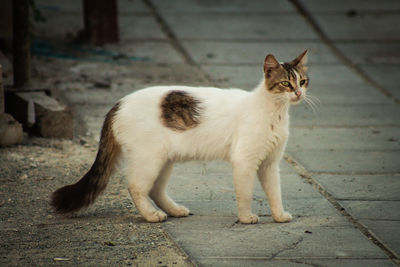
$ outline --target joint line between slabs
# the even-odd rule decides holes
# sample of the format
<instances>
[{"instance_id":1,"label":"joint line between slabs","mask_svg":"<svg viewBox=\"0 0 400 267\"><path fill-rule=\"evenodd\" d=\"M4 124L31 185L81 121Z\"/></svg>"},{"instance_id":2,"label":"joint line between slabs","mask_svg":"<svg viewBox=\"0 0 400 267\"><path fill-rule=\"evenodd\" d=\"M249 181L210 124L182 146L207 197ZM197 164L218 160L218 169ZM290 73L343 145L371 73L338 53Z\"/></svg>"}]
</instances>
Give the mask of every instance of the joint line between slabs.
<instances>
[{"instance_id":1,"label":"joint line between slabs","mask_svg":"<svg viewBox=\"0 0 400 267\"><path fill-rule=\"evenodd\" d=\"M335 208L346 218L370 240L377 246L393 261L398 260L395 252L394 252L382 242L380 240L375 234L370 231L354 217L349 213L345 209L337 200L334 196L330 193L318 182L312 177L312 173L307 171L304 166L303 166L289 154L285 154L284 157L287 163L293 167L301 178L308 183L314 187L324 198L328 200L331 204Z\"/></svg>"}]
</instances>

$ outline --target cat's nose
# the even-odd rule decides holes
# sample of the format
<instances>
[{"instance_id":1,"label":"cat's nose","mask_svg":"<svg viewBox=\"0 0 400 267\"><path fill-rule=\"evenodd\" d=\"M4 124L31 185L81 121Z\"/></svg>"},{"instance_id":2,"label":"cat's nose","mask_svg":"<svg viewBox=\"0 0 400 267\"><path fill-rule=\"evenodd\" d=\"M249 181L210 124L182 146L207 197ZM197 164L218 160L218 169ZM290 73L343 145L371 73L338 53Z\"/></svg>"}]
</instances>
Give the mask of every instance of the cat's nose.
<instances>
[{"instance_id":1,"label":"cat's nose","mask_svg":"<svg viewBox=\"0 0 400 267\"><path fill-rule=\"evenodd\" d=\"M303 94L301 92L300 90L296 90L295 93L296 96L299 97Z\"/></svg>"}]
</instances>

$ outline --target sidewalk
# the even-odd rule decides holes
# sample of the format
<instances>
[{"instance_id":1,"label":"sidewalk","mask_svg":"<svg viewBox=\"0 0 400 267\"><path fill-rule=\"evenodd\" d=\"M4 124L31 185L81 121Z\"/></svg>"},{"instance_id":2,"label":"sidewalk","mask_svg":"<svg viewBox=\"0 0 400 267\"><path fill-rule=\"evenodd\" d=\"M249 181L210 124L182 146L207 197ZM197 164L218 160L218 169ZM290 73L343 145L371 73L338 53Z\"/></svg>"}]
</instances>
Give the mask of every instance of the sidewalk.
<instances>
[{"instance_id":1,"label":"sidewalk","mask_svg":"<svg viewBox=\"0 0 400 267\"><path fill-rule=\"evenodd\" d=\"M47 195L54 187L75 181L91 162L104 115L120 97L135 90L157 84L216 85L222 87L237 87L249 90L256 86L262 75L262 63L267 53L272 53L280 60L290 60L309 47L310 93L320 100L315 112L304 103L291 109L291 131L285 158L281 165L284 206L294 215L294 220L286 224L273 223L266 199L261 187L257 183L254 194L253 209L262 219L258 225L238 225L235 197L229 164L222 162L190 162L176 165L169 187L170 195L189 208L194 216L178 219L170 218L164 224L148 224L143 221L131 203L121 175L114 178L105 193L93 207L75 217L60 218L51 213L45 197L30 204L25 217L16 212L11 219L2 220L3 252L12 253L12 259L2 252L0 262L9 265L17 263L19 250L35 264L116 265L189 266L193 263L202 266L392 266L400 265L400 120L398 71L400 67L400 2L384 0L377 4L371 1L251 1L243 0L227 1L159 0L129 1L119 0L121 40L120 45L108 45L102 50L119 52L131 58L114 61L96 56L95 60L86 57L67 60L41 56L35 59L39 82L61 89L85 127L78 127L79 138L71 143L60 142L62 149L55 154L52 165L37 160L35 169L49 170L51 179L44 179L40 188L26 186L23 191L13 191L13 199L37 196L32 187ZM54 4L48 0L37 0L36 4L50 23L36 26L37 36L49 43L60 44L68 32L74 32L82 27L80 6L73 2ZM1 202L2 216L11 210L6 191L13 186L12 175L22 176L8 160L9 177L5 176ZM35 232L34 237L21 239L11 224L32 217L31 225L22 229L27 234ZM9 150L16 161L27 151L20 147ZM34 255L41 249L47 249L48 259L43 253L43 261L34 261ZM54 166L63 165L63 161L69 162L63 170L51 171ZM19 201L17 210L24 214L24 201ZM139 246L145 255L128 258L130 253L140 255ZM57 233L67 241L65 246L58 239ZM40 151L29 155L40 158ZM54 258L69 258L65 262ZM141 242L140 232L146 233ZM41 148L42 155L49 151Z\"/></svg>"}]
</instances>

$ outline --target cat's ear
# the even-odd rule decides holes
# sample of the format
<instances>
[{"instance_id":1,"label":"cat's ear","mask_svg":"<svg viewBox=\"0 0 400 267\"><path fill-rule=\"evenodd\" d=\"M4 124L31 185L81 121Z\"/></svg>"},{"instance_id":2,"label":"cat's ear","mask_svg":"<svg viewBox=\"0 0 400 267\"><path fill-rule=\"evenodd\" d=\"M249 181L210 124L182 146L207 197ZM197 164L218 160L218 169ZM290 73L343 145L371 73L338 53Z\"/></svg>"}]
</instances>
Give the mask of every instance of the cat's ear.
<instances>
[{"instance_id":1,"label":"cat's ear","mask_svg":"<svg viewBox=\"0 0 400 267\"><path fill-rule=\"evenodd\" d=\"M264 62L264 73L268 73L266 72L270 69L274 69L279 67L280 65L279 63L273 55L269 54L268 54L265 59Z\"/></svg>"},{"instance_id":2,"label":"cat's ear","mask_svg":"<svg viewBox=\"0 0 400 267\"><path fill-rule=\"evenodd\" d=\"M307 49L295 59L291 62L291 65L295 66L300 65L298 66L303 66L307 64L308 53L308 49Z\"/></svg>"}]
</instances>

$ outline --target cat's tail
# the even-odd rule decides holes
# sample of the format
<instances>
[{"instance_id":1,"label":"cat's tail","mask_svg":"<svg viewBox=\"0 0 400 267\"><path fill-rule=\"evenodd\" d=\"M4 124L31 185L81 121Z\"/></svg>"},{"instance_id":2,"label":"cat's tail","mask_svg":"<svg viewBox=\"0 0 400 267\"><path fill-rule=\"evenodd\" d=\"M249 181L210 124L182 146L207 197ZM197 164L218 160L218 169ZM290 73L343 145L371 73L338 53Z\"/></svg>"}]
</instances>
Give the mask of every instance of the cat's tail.
<instances>
[{"instance_id":1,"label":"cat's tail","mask_svg":"<svg viewBox=\"0 0 400 267\"><path fill-rule=\"evenodd\" d=\"M119 156L121 152L121 145L116 141L112 127L116 113L119 109L119 103L117 103L106 115L101 134L97 156L90 170L75 184L65 186L60 188L53 193L51 197L51 204L57 213L68 213L77 211L92 204L99 195L103 192L106 187L110 177L114 170Z\"/></svg>"}]
</instances>

